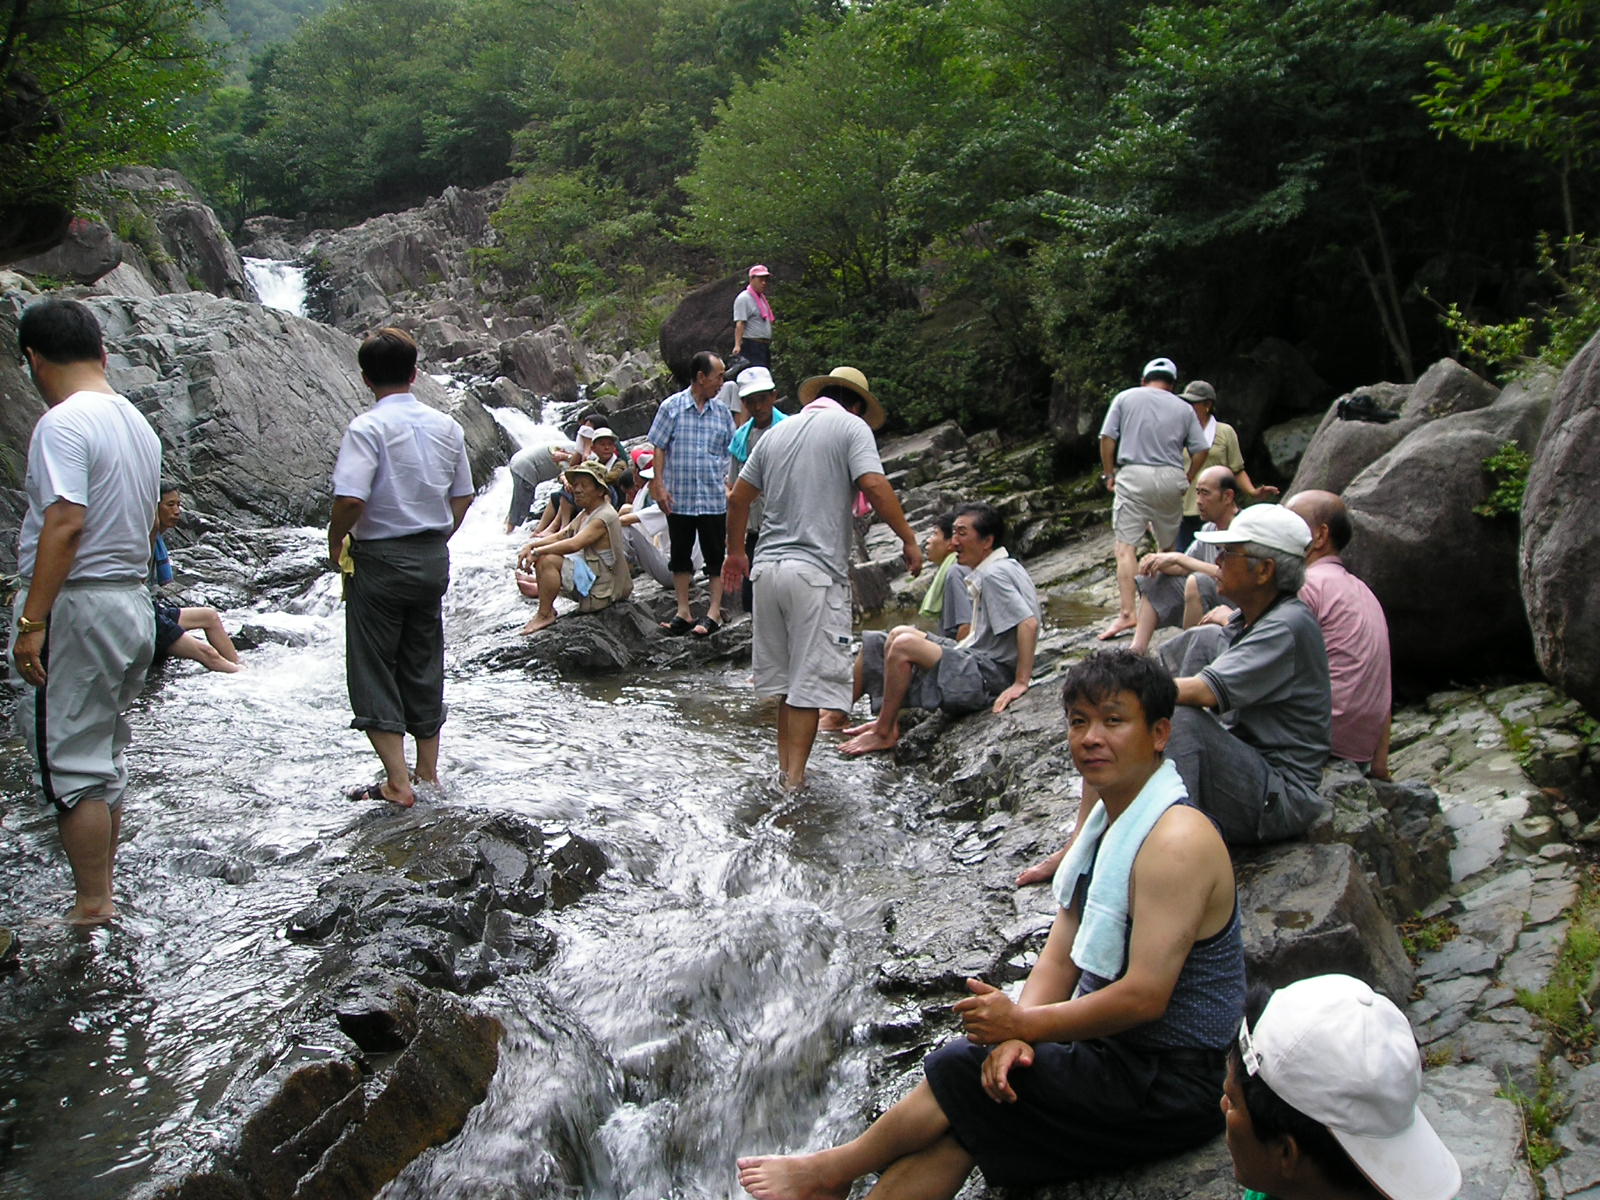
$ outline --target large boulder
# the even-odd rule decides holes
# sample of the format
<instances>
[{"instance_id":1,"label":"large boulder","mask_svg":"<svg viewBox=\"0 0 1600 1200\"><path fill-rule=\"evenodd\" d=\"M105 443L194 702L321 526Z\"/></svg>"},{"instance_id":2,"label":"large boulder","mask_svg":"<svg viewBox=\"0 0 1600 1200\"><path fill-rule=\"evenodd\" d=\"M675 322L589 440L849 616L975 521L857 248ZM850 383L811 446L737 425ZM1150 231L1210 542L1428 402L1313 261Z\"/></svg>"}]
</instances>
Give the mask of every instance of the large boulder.
<instances>
[{"instance_id":1,"label":"large boulder","mask_svg":"<svg viewBox=\"0 0 1600 1200\"><path fill-rule=\"evenodd\" d=\"M1494 485L1482 463L1510 441L1530 451L1537 441L1549 407L1549 389L1535 384L1512 387L1490 406L1430 419L1410 431L1398 445L1362 471L1342 493L1357 530L1343 557L1352 571L1365 580L1381 600L1388 618L1396 672L1401 678L1422 682L1482 675L1499 669L1526 670L1532 663L1530 638L1517 579L1517 525L1513 517L1479 515Z\"/></svg>"},{"instance_id":2,"label":"large boulder","mask_svg":"<svg viewBox=\"0 0 1600 1200\"><path fill-rule=\"evenodd\" d=\"M499 362L501 373L532 393L564 402L572 402L578 398L578 388L571 335L563 325L554 325L535 333L527 333L499 344Z\"/></svg>"},{"instance_id":3,"label":"large boulder","mask_svg":"<svg viewBox=\"0 0 1600 1200\"><path fill-rule=\"evenodd\" d=\"M93 283L112 271L123 261L123 245L113 232L101 222L75 216L59 244L41 254L17 261L14 268L27 274L47 276L82 284Z\"/></svg>"},{"instance_id":4,"label":"large boulder","mask_svg":"<svg viewBox=\"0 0 1600 1200\"><path fill-rule=\"evenodd\" d=\"M145 412L163 439L164 471L179 480L197 507L220 515L268 522L314 524L326 519L330 499L328 480L346 424L372 403L355 366L356 339L316 322L199 292L153 299L89 298L106 335L111 382ZM510 452L499 428L470 395L451 395L429 378L420 376L414 392L426 403L455 415L467 431L475 481L482 483Z\"/></svg>"},{"instance_id":5,"label":"large boulder","mask_svg":"<svg viewBox=\"0 0 1600 1200\"><path fill-rule=\"evenodd\" d=\"M1600 522L1596 518L1600 479L1595 466L1600 445L1600 337L1593 337L1562 374L1545 428L1536 449L1523 503L1520 565L1521 587L1538 663L1547 676L1595 714L1600 714L1600 591L1594 584L1600 576Z\"/></svg>"},{"instance_id":6,"label":"large boulder","mask_svg":"<svg viewBox=\"0 0 1600 1200\"><path fill-rule=\"evenodd\" d=\"M660 349L662 358L680 383L687 385L691 360L698 351L709 350L725 356L731 352L734 331L732 313L735 297L748 285L745 276L732 276L708 283L690 292L661 326Z\"/></svg>"}]
</instances>

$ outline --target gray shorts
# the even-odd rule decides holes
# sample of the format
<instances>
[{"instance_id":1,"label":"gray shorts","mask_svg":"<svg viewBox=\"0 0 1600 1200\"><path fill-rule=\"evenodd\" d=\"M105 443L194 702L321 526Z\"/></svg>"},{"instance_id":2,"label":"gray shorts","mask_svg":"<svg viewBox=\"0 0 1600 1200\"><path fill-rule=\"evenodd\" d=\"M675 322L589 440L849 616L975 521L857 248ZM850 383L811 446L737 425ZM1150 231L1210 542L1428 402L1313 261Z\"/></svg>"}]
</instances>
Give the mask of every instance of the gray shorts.
<instances>
[{"instance_id":1,"label":"gray shorts","mask_svg":"<svg viewBox=\"0 0 1600 1200\"><path fill-rule=\"evenodd\" d=\"M1015 672L991 658L962 648L953 640L937 635L929 635L926 639L942 648L939 663L932 669L915 667L904 704L908 707L942 710L956 714L976 712L988 707L1015 678ZM884 687L884 661L888 635L881 631L868 631L863 635L862 658L863 691L869 696L874 713L881 709Z\"/></svg>"},{"instance_id":2,"label":"gray shorts","mask_svg":"<svg viewBox=\"0 0 1600 1200\"><path fill-rule=\"evenodd\" d=\"M1150 603L1157 615L1157 628L1180 627L1183 619L1185 590L1188 579L1193 578L1199 591L1202 614L1218 603L1217 579L1207 574L1197 573L1192 576L1172 575L1138 576L1136 582L1139 594Z\"/></svg>"},{"instance_id":3,"label":"gray shorts","mask_svg":"<svg viewBox=\"0 0 1600 1200\"><path fill-rule=\"evenodd\" d=\"M850 588L816 566L791 559L767 560L755 566L751 574L756 602L752 616L754 685L758 696L784 696L790 707L848 709L852 703L851 619Z\"/></svg>"},{"instance_id":4,"label":"gray shorts","mask_svg":"<svg viewBox=\"0 0 1600 1200\"><path fill-rule=\"evenodd\" d=\"M1188 486L1186 472L1180 467L1131 463L1117 468L1112 515L1115 541L1137 546L1147 527L1154 533L1158 550L1172 549L1182 520L1183 498Z\"/></svg>"},{"instance_id":5,"label":"gray shorts","mask_svg":"<svg viewBox=\"0 0 1600 1200\"><path fill-rule=\"evenodd\" d=\"M132 732L123 714L140 692L154 654L154 610L144 582L127 582L68 584L61 589L51 610L44 654L47 679L43 689L30 688L16 675L10 652L27 598L26 587L16 596L7 659L13 685L22 690L17 710L18 724L35 763L35 782L45 800L64 812L85 798L102 799L111 807L120 803L128 782L125 754Z\"/></svg>"}]
</instances>

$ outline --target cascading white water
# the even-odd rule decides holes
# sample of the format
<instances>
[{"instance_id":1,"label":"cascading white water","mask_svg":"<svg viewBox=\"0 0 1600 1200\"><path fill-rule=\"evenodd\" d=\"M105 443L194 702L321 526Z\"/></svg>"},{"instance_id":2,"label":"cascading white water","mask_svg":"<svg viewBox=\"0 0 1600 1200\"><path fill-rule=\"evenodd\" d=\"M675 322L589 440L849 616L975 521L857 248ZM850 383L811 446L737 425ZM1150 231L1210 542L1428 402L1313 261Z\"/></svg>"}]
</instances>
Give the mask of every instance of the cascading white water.
<instances>
[{"instance_id":1,"label":"cascading white water","mask_svg":"<svg viewBox=\"0 0 1600 1200\"><path fill-rule=\"evenodd\" d=\"M305 268L291 261L274 260L243 257L248 278L264 305L299 316L305 316L307 294Z\"/></svg>"}]
</instances>

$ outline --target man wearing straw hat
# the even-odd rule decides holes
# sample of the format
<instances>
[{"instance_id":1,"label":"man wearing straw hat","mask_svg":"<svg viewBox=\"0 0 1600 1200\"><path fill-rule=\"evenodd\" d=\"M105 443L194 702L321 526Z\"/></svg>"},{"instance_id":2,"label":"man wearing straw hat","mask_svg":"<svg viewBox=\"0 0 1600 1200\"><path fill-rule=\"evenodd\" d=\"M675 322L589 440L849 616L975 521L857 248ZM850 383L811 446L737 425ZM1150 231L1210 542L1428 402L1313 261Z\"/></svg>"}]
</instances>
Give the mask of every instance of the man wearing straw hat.
<instances>
[{"instance_id":1,"label":"man wearing straw hat","mask_svg":"<svg viewBox=\"0 0 1600 1200\"><path fill-rule=\"evenodd\" d=\"M737 587L747 572L754 581L753 654L756 692L779 699L778 750L782 784L793 791L803 787L821 708L847 709L852 697L851 610L848 567L852 528L851 504L858 489L901 540L905 562L913 576L921 571L922 557L918 542L883 471L873 434L887 418L861 370L846 366L806 380L800 387L801 412L773 428L756 444L730 496L729 510L730 549L723 572L724 587ZM753 567L743 550L751 506L758 496L766 501L762 529Z\"/></svg>"}]
</instances>

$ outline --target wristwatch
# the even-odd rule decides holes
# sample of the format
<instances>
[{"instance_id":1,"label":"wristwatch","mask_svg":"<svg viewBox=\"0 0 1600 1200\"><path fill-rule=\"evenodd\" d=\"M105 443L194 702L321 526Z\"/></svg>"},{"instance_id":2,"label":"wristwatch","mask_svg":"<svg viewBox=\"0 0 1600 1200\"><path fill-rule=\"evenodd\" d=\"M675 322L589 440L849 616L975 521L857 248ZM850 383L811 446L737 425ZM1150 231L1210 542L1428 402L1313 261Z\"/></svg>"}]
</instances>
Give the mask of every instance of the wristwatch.
<instances>
[{"instance_id":1,"label":"wristwatch","mask_svg":"<svg viewBox=\"0 0 1600 1200\"><path fill-rule=\"evenodd\" d=\"M24 634L43 633L47 628L47 621L29 619L24 616L18 618L17 628L19 633Z\"/></svg>"}]
</instances>

